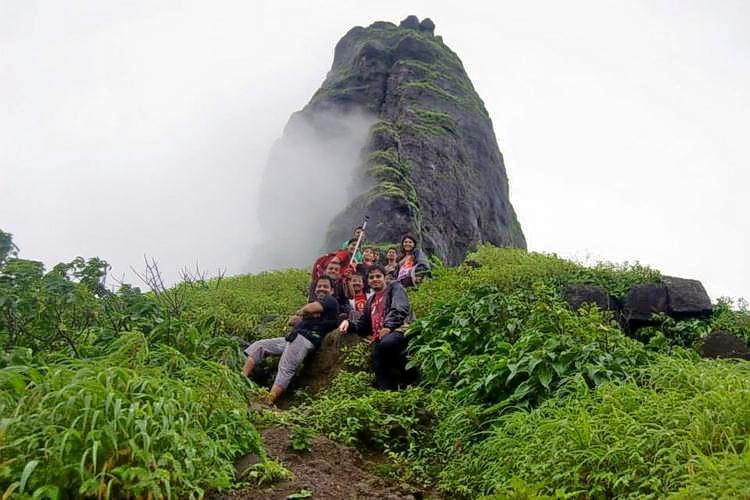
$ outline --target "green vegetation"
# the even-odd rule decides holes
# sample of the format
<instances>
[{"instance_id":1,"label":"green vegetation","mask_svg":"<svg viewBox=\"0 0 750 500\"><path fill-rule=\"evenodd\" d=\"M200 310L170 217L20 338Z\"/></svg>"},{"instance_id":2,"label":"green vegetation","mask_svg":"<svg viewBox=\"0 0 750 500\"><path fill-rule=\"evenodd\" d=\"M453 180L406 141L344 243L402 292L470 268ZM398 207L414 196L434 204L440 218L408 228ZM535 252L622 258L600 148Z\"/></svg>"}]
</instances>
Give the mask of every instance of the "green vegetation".
<instances>
[{"instance_id":1,"label":"green vegetation","mask_svg":"<svg viewBox=\"0 0 750 500\"><path fill-rule=\"evenodd\" d=\"M657 281L660 273L640 265L600 264L590 268L558 257L483 246L459 268L436 268L435 278L409 293L421 317L410 329L411 363L420 370L421 383L396 393L375 391L370 385L371 375L357 366L340 373L328 389L278 418L280 423L309 426L337 441L388 455L392 465L379 467L392 477L427 483L452 496L504 498L580 497L586 498L662 496L741 497L750 494L746 479L750 474L746 443L750 438L750 367L747 363L699 360L694 350L682 347L678 331L701 328L708 333L712 324L743 332L749 317L747 311L720 304L714 317L696 324L674 321L658 330L672 346L647 345L625 336L609 314L591 306L571 312L559 297L561 288L573 283L595 283L621 298L633 284Z\"/></svg>"},{"instance_id":2,"label":"green vegetation","mask_svg":"<svg viewBox=\"0 0 750 500\"><path fill-rule=\"evenodd\" d=\"M100 497L202 497L207 489L225 490L235 485L234 460L239 455L254 453L261 457L261 469L266 462L259 435L251 423L247 409L247 383L239 374L238 343L222 334L230 327L252 328L260 323L256 316L238 316L244 307L256 307L249 311L282 312L279 305L269 309L260 299L246 298L241 285L251 280L252 285L296 297L294 279L300 272L277 273L274 281L263 275L234 280L207 282L199 280L146 294L131 286L122 286L115 294L103 286L107 263L99 259L76 259L45 272L41 263L20 259L8 233L0 232L0 341L5 346L0 362L0 491L23 498ZM225 283L230 288L239 283L235 292L220 293Z\"/></svg>"},{"instance_id":3,"label":"green vegetation","mask_svg":"<svg viewBox=\"0 0 750 500\"><path fill-rule=\"evenodd\" d=\"M30 350L15 350L6 356L0 374L2 429L0 483L7 491L55 497L59 495L122 497L127 496L202 496L206 487L226 489L234 483L234 457L241 453L262 453L260 437L249 421L244 393L245 383L232 371L216 362L191 360L179 351L165 344L150 345L143 333L129 332L121 335L98 356L82 360L60 359L46 363L35 360Z\"/></svg>"},{"instance_id":4,"label":"green vegetation","mask_svg":"<svg viewBox=\"0 0 750 500\"><path fill-rule=\"evenodd\" d=\"M422 226L422 214L418 196L411 178L411 167L407 161L399 157L398 151L393 148L385 150L375 150L369 154L365 163L364 175L371 187L354 200L346 212L353 206L366 206L379 198L390 198L402 202L408 207L411 218L415 222L417 236L421 238ZM398 143L398 132L390 122L380 121L373 125L370 131L370 140L379 135L384 135L393 139Z\"/></svg>"},{"instance_id":5,"label":"green vegetation","mask_svg":"<svg viewBox=\"0 0 750 500\"><path fill-rule=\"evenodd\" d=\"M187 315L194 323L211 325L214 335L234 335L250 340L278 336L279 332L286 330L287 317L306 301L310 276L309 272L302 270L284 270L227 278L223 278L220 283L210 282L204 287L191 287L185 297Z\"/></svg>"},{"instance_id":6,"label":"green vegetation","mask_svg":"<svg viewBox=\"0 0 750 500\"><path fill-rule=\"evenodd\" d=\"M414 127L431 135L440 135L446 132L456 134L458 129L456 122L449 114L441 112L427 110L416 107L412 109L416 117L416 121L411 123L410 126Z\"/></svg>"},{"instance_id":7,"label":"green vegetation","mask_svg":"<svg viewBox=\"0 0 750 500\"><path fill-rule=\"evenodd\" d=\"M77 259L46 272L39 262L21 260L7 233L0 233L0 340L6 346L0 360L0 491L19 498L110 497L196 497L248 483L265 485L291 477L283 465L267 458L253 424L290 426L290 449L307 454L317 433L387 458L376 470L391 479L423 483L454 498L594 498L623 497L732 498L750 496L750 363L699 359L694 348L708 332L720 329L749 338L750 318L746 302L719 301L710 319L679 321L664 316L634 338L626 337L609 312L588 305L571 312L559 293L570 283L595 284L622 298L632 284L659 281L659 272L637 264L585 266L550 255L483 246L457 268L434 267L434 278L409 293L419 319L410 327L410 364L420 372L420 382L396 393L373 389L366 342L347 348L341 370L328 387L314 396L298 394L298 404L285 412L248 412L247 398L261 390L239 376L238 338L253 339L278 334L286 315L302 302L309 274L292 270L231 278L190 280L169 289L146 293L127 285L114 294L103 287L105 261ZM235 476L234 460L251 452L261 460ZM381 163L393 158L376 154Z\"/></svg>"}]
</instances>

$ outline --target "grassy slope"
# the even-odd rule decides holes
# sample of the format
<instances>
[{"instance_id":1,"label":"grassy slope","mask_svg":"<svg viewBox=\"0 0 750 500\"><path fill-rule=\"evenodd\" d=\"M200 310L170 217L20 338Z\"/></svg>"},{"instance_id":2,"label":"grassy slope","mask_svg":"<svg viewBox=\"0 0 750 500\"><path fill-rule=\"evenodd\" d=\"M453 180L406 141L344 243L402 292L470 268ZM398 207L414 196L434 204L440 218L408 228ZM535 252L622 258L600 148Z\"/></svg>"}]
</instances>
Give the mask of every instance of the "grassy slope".
<instances>
[{"instance_id":1,"label":"grassy slope","mask_svg":"<svg viewBox=\"0 0 750 500\"><path fill-rule=\"evenodd\" d=\"M367 352L360 347L349 356L348 366L325 392L281 415L248 415L246 398L251 388L237 375L240 359L232 335L251 340L281 333L285 315L303 303L308 273L293 270L230 278L185 288L185 309L181 319L143 319L139 311L131 333L102 336L82 350L86 359L75 360L59 354L34 356L22 349L5 354L0 365L0 488L17 493L111 495L167 494L183 497L238 484L232 476L232 460L248 451L264 455L250 418L321 432L340 442L386 453L392 460L378 469L380 474L429 483L448 493L466 496L664 496L747 496L750 473L747 443L750 436L750 371L745 363L698 360L693 351L661 343L646 346L625 337L607 314L592 308L572 313L560 300L558 290L567 283L596 283L621 297L631 284L659 279L655 271L635 265L586 267L552 256L485 247L467 258L473 265L435 271L436 278L409 294L420 320L412 329L412 360L421 369L423 384L397 393L374 391L366 368ZM750 333L749 315L722 307L714 318L702 323L668 324L662 334L676 345L718 325L746 336ZM253 480L269 480L282 474L276 465L268 462L251 471Z\"/></svg>"}]
</instances>

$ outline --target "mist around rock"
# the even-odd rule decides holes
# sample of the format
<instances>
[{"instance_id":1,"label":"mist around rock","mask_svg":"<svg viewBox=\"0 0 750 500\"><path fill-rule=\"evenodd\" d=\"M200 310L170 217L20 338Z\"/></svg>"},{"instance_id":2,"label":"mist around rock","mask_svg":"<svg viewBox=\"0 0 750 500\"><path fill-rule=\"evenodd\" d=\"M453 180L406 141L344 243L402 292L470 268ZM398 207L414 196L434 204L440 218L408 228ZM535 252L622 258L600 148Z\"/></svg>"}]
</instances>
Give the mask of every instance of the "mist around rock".
<instances>
[{"instance_id":1,"label":"mist around rock","mask_svg":"<svg viewBox=\"0 0 750 500\"><path fill-rule=\"evenodd\" d=\"M311 263L320 252L331 250L323 248L328 226L335 215L343 210L356 194L353 188L357 168L362 162L361 151L366 142L370 127L377 119L363 112L353 111L348 113L322 112L311 115L294 114L288 123L281 138L272 147L261 182L258 211L261 230L247 267L250 272L289 267L304 267Z\"/></svg>"}]
</instances>

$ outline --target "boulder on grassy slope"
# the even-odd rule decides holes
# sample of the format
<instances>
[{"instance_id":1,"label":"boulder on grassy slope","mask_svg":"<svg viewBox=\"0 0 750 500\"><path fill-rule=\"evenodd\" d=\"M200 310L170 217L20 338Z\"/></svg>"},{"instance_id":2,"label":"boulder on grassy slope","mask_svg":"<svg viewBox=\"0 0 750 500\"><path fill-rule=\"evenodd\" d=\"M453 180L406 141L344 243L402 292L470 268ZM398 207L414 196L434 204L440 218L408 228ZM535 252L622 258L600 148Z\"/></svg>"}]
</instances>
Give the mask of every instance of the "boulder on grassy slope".
<instances>
[{"instance_id":1,"label":"boulder on grassy slope","mask_svg":"<svg viewBox=\"0 0 750 500\"><path fill-rule=\"evenodd\" d=\"M718 331L712 333L705 338L700 346L699 351L704 358L738 358L750 360L750 354L746 342L741 338L735 335L722 331Z\"/></svg>"},{"instance_id":2,"label":"boulder on grassy slope","mask_svg":"<svg viewBox=\"0 0 750 500\"><path fill-rule=\"evenodd\" d=\"M645 325L653 324L652 315L658 313L665 313L675 319L681 320L693 318L708 318L712 312L712 307L710 299L704 287L698 280L664 276L661 283L652 283L635 285L630 289L623 302L622 314L625 327L631 331Z\"/></svg>"},{"instance_id":3,"label":"boulder on grassy slope","mask_svg":"<svg viewBox=\"0 0 750 500\"><path fill-rule=\"evenodd\" d=\"M668 302L668 314L676 319L709 317L712 311L712 307L710 299L703 285L698 280L681 278L669 276L665 276L661 279L667 288Z\"/></svg>"},{"instance_id":4,"label":"boulder on grassy slope","mask_svg":"<svg viewBox=\"0 0 750 500\"><path fill-rule=\"evenodd\" d=\"M643 325L651 323L653 314L660 313L666 313L668 310L668 299L667 288L664 284L658 283L646 283L632 286L624 300L622 313L623 319L627 326L631 330Z\"/></svg>"},{"instance_id":5,"label":"boulder on grassy slope","mask_svg":"<svg viewBox=\"0 0 750 500\"><path fill-rule=\"evenodd\" d=\"M578 309L583 305L587 303L593 303L602 310L619 311L620 307L619 301L604 289L595 285L585 284L572 284L566 286L562 293L563 297L573 311Z\"/></svg>"}]
</instances>

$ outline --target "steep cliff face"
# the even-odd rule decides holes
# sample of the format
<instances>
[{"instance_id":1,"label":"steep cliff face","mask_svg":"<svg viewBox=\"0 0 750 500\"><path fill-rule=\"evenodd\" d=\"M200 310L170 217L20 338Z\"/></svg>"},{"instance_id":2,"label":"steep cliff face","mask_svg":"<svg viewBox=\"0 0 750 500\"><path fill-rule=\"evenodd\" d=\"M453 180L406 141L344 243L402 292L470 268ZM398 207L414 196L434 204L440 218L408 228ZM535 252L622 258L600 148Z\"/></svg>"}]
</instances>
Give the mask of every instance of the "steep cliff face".
<instances>
[{"instance_id":1,"label":"steep cliff face","mask_svg":"<svg viewBox=\"0 0 750 500\"><path fill-rule=\"evenodd\" d=\"M326 235L325 247L336 247L367 214L370 218L368 233L374 241L398 241L405 232L412 232L420 238L424 248L450 264L456 264L480 242L489 242L501 246L526 247L525 239L509 199L507 176L488 113L472 85L458 57L434 33L434 24L428 18L421 22L411 15L398 26L387 22L377 22L366 28L354 27L336 45L333 65L324 82L305 108L294 115L282 141L292 134L297 122L311 124L322 137L338 137L342 123L349 123L352 116L367 117L369 129L358 158L352 160L349 170L341 169L339 179L345 179L348 204L338 207ZM270 164L263 189L271 187L269 172L279 169Z\"/></svg>"}]
</instances>

